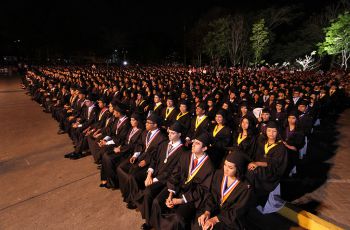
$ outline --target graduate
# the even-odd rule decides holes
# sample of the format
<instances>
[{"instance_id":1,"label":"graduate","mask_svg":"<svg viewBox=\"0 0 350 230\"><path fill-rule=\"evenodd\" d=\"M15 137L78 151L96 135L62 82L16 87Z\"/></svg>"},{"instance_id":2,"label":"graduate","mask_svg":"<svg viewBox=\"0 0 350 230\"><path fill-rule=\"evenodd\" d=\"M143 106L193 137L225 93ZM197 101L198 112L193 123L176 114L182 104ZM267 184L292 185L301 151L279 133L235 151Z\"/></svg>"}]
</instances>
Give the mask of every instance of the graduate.
<instances>
[{"instance_id":1,"label":"graduate","mask_svg":"<svg viewBox=\"0 0 350 230\"><path fill-rule=\"evenodd\" d=\"M216 123L212 125L209 129L209 133L211 138L211 142L210 147L208 151L210 157L215 168L219 168L220 167L222 163L224 158L225 158L226 148L230 144L232 136L232 132L230 128L226 125L226 112L222 110L218 110L215 116L215 121Z\"/></svg>"},{"instance_id":2,"label":"graduate","mask_svg":"<svg viewBox=\"0 0 350 230\"><path fill-rule=\"evenodd\" d=\"M182 140L185 141L185 136L188 132L190 128L191 122L191 117L189 111L189 105L187 101L185 100L181 100L179 103L179 110L180 110L176 117L176 121L180 122L183 128L181 134L182 132Z\"/></svg>"},{"instance_id":3,"label":"graduate","mask_svg":"<svg viewBox=\"0 0 350 230\"><path fill-rule=\"evenodd\" d=\"M254 156L252 160L248 165L248 169L246 177L248 181L253 187L256 195L257 200L257 204L264 206L268 198L270 192L272 192L279 184L280 180L284 173L287 166L287 152L285 147L283 143L279 138L278 127L274 120L267 123L266 131L266 135L264 138L260 138L257 142L257 147Z\"/></svg>"},{"instance_id":4,"label":"graduate","mask_svg":"<svg viewBox=\"0 0 350 230\"><path fill-rule=\"evenodd\" d=\"M230 152L226 158L223 169L216 170L212 182L210 191L207 198L199 209L199 215L197 219L192 225L192 229L216 229L229 230L245 229L244 217L249 207L249 203L251 196L252 190L249 184L245 181L244 176L247 166L246 157L236 147L235 150Z\"/></svg>"},{"instance_id":5,"label":"graduate","mask_svg":"<svg viewBox=\"0 0 350 230\"><path fill-rule=\"evenodd\" d=\"M130 154L134 153L134 150L143 130L142 129L142 117L137 113L132 113L130 121L131 126L126 136L127 137L121 145L114 147L113 151L110 151L102 155L101 178L101 182L100 187L111 188L119 188L119 183L118 178L116 173L116 169L122 161L130 156Z\"/></svg>"},{"instance_id":6,"label":"graduate","mask_svg":"<svg viewBox=\"0 0 350 230\"><path fill-rule=\"evenodd\" d=\"M234 136L233 145L234 146L238 147L238 148L247 158L250 162L253 159L255 151L256 143L256 138L253 132L254 132L249 119L245 116L241 119L238 131Z\"/></svg>"},{"instance_id":7,"label":"graduate","mask_svg":"<svg viewBox=\"0 0 350 230\"><path fill-rule=\"evenodd\" d=\"M110 134L106 136L98 142L98 147L93 151L91 151L94 158L97 162L101 161L103 154L114 150L112 149L119 146L123 143L124 143L130 128L130 120L127 116L126 114L126 110L122 104L119 104L114 106L114 110L113 114L116 120L114 122L112 130Z\"/></svg>"},{"instance_id":8,"label":"graduate","mask_svg":"<svg viewBox=\"0 0 350 230\"><path fill-rule=\"evenodd\" d=\"M166 104L167 106L163 109L162 114L162 128L165 130L167 130L176 119L177 113L178 115L178 111L175 107L175 100L173 96L168 96L167 99Z\"/></svg>"},{"instance_id":9,"label":"graduate","mask_svg":"<svg viewBox=\"0 0 350 230\"><path fill-rule=\"evenodd\" d=\"M206 114L207 107L205 103L199 103L196 107L196 112L195 110L196 115L191 121L191 125L186 137L186 145L188 145L201 134L208 131L209 124L210 122Z\"/></svg>"},{"instance_id":10,"label":"graduate","mask_svg":"<svg viewBox=\"0 0 350 230\"><path fill-rule=\"evenodd\" d=\"M297 165L299 158L299 151L304 145L305 138L303 134L298 126L298 113L294 110L288 114L288 122L285 128L281 133L281 137L284 144L287 150L288 160L288 164L285 173L286 176L293 175L291 174L296 173L296 170L290 171Z\"/></svg>"},{"instance_id":11,"label":"graduate","mask_svg":"<svg viewBox=\"0 0 350 230\"><path fill-rule=\"evenodd\" d=\"M117 173L121 192L124 198L124 201L127 202L127 208L131 209L135 209L136 205L133 203L135 196L139 191L139 189L143 189L145 179L146 179L148 167L153 159L157 157L157 153L160 146L167 139L164 135L160 130L159 126L161 121L160 117L156 113L151 113L148 117L146 121L146 130L142 134L132 156L120 164L117 169Z\"/></svg>"},{"instance_id":12,"label":"graduate","mask_svg":"<svg viewBox=\"0 0 350 230\"><path fill-rule=\"evenodd\" d=\"M208 133L202 133L193 141L192 148L192 153L188 154L182 154L174 171L167 182L167 187L153 200L152 209L151 223L154 228L163 230L174 229L174 230L187 229L191 226L191 222L195 216L196 210L204 200L204 196L209 190L214 168L206 152L209 144L210 138Z\"/></svg>"},{"instance_id":13,"label":"graduate","mask_svg":"<svg viewBox=\"0 0 350 230\"><path fill-rule=\"evenodd\" d=\"M141 193L135 200L135 204L136 203L141 213L143 218L145 219L145 223L141 227L141 229L150 229L153 227L150 225L151 211L153 199L166 187L167 180L173 171L178 162L179 158L184 154L190 154L185 152L184 146L181 140L181 133L183 128L180 122L175 121L169 128L168 131L169 142L166 141L162 143L158 150L157 157L151 161L150 165L147 171L147 177L144 183L146 188Z\"/></svg>"}]
</instances>

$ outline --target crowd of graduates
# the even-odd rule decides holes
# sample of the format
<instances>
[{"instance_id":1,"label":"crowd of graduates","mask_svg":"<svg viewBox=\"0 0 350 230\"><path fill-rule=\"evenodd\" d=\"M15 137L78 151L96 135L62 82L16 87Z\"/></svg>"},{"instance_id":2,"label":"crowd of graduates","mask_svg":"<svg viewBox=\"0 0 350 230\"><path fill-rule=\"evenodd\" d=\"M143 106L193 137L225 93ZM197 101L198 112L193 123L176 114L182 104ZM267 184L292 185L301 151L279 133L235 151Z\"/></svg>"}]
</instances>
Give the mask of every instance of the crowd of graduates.
<instances>
[{"instance_id":1,"label":"crowd of graduates","mask_svg":"<svg viewBox=\"0 0 350 230\"><path fill-rule=\"evenodd\" d=\"M249 208L255 207L262 213L275 212L284 205L284 201L277 198L281 196L280 181L297 173L299 164L307 153L308 144L315 126L322 125L324 118L338 113L340 108L347 103L346 99L350 84L350 74L340 71L303 71L274 68L204 68L165 66L96 67L80 66L37 66L27 70L23 83L30 94L59 124L58 134L68 134L74 145L74 151L63 156L73 160L91 155L101 174L100 188L120 189L128 209L139 209L145 222L140 229L244 229L246 225L246 213Z\"/></svg>"}]
</instances>

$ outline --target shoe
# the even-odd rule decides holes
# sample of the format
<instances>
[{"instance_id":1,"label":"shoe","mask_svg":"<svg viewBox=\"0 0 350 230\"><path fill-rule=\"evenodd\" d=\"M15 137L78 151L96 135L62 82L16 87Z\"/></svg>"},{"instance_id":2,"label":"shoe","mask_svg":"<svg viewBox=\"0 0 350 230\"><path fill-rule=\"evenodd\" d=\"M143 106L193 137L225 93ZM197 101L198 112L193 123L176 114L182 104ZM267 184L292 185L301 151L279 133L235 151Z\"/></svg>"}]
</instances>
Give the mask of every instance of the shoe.
<instances>
[{"instance_id":1,"label":"shoe","mask_svg":"<svg viewBox=\"0 0 350 230\"><path fill-rule=\"evenodd\" d=\"M64 157L65 158L69 158L75 154L75 152L70 152L72 153L65 154Z\"/></svg>"},{"instance_id":2,"label":"shoe","mask_svg":"<svg viewBox=\"0 0 350 230\"><path fill-rule=\"evenodd\" d=\"M152 226L151 226L146 223L144 223L141 227L142 230L151 230L152 228Z\"/></svg>"},{"instance_id":3,"label":"shoe","mask_svg":"<svg viewBox=\"0 0 350 230\"><path fill-rule=\"evenodd\" d=\"M60 129L57 133L58 134L65 134L66 132L65 131Z\"/></svg>"},{"instance_id":4,"label":"shoe","mask_svg":"<svg viewBox=\"0 0 350 230\"><path fill-rule=\"evenodd\" d=\"M70 158L70 159L75 160L79 159L83 157L85 157L80 153L75 153L71 155Z\"/></svg>"},{"instance_id":5,"label":"shoe","mask_svg":"<svg viewBox=\"0 0 350 230\"><path fill-rule=\"evenodd\" d=\"M133 210L137 208L137 206L131 202L130 201L127 205L127 208Z\"/></svg>"},{"instance_id":6,"label":"shoe","mask_svg":"<svg viewBox=\"0 0 350 230\"><path fill-rule=\"evenodd\" d=\"M104 188L108 188L109 187L107 183L103 184L102 182L99 186L99 187Z\"/></svg>"}]
</instances>

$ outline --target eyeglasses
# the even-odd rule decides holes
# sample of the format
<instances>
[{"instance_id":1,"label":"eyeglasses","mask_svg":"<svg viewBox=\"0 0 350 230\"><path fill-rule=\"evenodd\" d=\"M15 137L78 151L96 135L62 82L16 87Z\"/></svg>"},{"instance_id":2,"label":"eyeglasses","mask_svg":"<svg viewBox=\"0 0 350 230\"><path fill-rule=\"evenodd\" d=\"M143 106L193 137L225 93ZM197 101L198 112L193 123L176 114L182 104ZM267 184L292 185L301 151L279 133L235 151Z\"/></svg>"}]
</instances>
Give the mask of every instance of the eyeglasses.
<instances>
[{"instance_id":1,"label":"eyeglasses","mask_svg":"<svg viewBox=\"0 0 350 230\"><path fill-rule=\"evenodd\" d=\"M156 123L150 121L146 121L146 124L151 124L151 125Z\"/></svg>"}]
</instances>

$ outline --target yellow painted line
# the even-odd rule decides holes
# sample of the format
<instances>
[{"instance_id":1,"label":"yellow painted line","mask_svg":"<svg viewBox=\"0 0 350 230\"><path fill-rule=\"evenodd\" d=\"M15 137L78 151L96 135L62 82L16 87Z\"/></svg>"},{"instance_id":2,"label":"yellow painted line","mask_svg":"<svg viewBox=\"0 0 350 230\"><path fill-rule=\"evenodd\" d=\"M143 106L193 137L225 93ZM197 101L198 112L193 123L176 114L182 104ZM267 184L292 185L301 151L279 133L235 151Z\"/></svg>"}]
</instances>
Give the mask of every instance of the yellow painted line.
<instances>
[{"instance_id":1,"label":"yellow painted line","mask_svg":"<svg viewBox=\"0 0 350 230\"><path fill-rule=\"evenodd\" d=\"M341 228L308 212L303 210L297 211L285 205L282 209L278 211L279 214L284 217L296 223L300 226L306 229L315 230L343 230L343 228Z\"/></svg>"}]
</instances>

